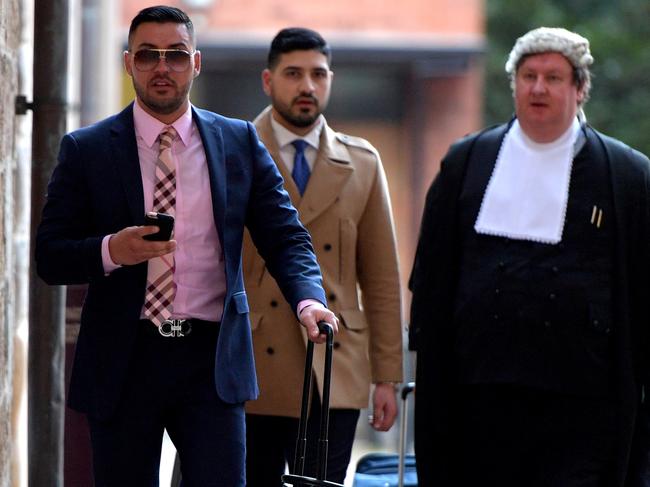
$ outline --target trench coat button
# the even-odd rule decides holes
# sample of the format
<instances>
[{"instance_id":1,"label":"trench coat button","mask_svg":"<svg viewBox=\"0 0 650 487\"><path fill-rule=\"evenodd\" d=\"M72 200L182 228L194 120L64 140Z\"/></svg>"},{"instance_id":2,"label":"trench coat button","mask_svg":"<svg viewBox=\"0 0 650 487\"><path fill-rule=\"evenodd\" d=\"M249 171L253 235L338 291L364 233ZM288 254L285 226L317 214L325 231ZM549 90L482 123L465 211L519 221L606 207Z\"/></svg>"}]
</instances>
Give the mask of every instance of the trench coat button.
<instances>
[{"instance_id":1,"label":"trench coat button","mask_svg":"<svg viewBox=\"0 0 650 487\"><path fill-rule=\"evenodd\" d=\"M270 302L270 306L274 308L278 306L278 302L275 300L273 300Z\"/></svg>"},{"instance_id":2,"label":"trench coat button","mask_svg":"<svg viewBox=\"0 0 650 487\"><path fill-rule=\"evenodd\" d=\"M552 268L552 272L557 275L558 273L559 275L559 268L557 266L553 266Z\"/></svg>"},{"instance_id":3,"label":"trench coat button","mask_svg":"<svg viewBox=\"0 0 650 487\"><path fill-rule=\"evenodd\" d=\"M323 247L325 251L330 251L332 249L332 245L328 243L325 243Z\"/></svg>"},{"instance_id":4,"label":"trench coat button","mask_svg":"<svg viewBox=\"0 0 650 487\"><path fill-rule=\"evenodd\" d=\"M335 349L339 349L341 345L340 342L334 342L333 347Z\"/></svg>"},{"instance_id":5,"label":"trench coat button","mask_svg":"<svg viewBox=\"0 0 650 487\"><path fill-rule=\"evenodd\" d=\"M495 294L498 295L501 293L501 290L498 288L495 289Z\"/></svg>"},{"instance_id":6,"label":"trench coat button","mask_svg":"<svg viewBox=\"0 0 650 487\"><path fill-rule=\"evenodd\" d=\"M505 263L501 261L501 262L498 263L498 268L499 270L503 270L505 267Z\"/></svg>"},{"instance_id":7,"label":"trench coat button","mask_svg":"<svg viewBox=\"0 0 650 487\"><path fill-rule=\"evenodd\" d=\"M272 347L268 347L266 350L267 354L269 355L273 355L275 352L273 348Z\"/></svg>"},{"instance_id":8,"label":"trench coat button","mask_svg":"<svg viewBox=\"0 0 650 487\"><path fill-rule=\"evenodd\" d=\"M493 316L493 319L496 321L500 320L499 319L499 315L495 313Z\"/></svg>"},{"instance_id":9,"label":"trench coat button","mask_svg":"<svg viewBox=\"0 0 650 487\"><path fill-rule=\"evenodd\" d=\"M556 299L556 295L554 293L550 293L549 295L549 299L551 300L555 300Z\"/></svg>"},{"instance_id":10,"label":"trench coat button","mask_svg":"<svg viewBox=\"0 0 650 487\"><path fill-rule=\"evenodd\" d=\"M544 323L544 327L546 328L550 328L551 326L551 322L547 320L545 320Z\"/></svg>"},{"instance_id":11,"label":"trench coat button","mask_svg":"<svg viewBox=\"0 0 650 487\"><path fill-rule=\"evenodd\" d=\"M331 293L328 297L329 300L331 301L335 301L336 299L336 295L333 293Z\"/></svg>"},{"instance_id":12,"label":"trench coat button","mask_svg":"<svg viewBox=\"0 0 650 487\"><path fill-rule=\"evenodd\" d=\"M593 326L597 329L600 324L599 320L595 319L592 322Z\"/></svg>"}]
</instances>

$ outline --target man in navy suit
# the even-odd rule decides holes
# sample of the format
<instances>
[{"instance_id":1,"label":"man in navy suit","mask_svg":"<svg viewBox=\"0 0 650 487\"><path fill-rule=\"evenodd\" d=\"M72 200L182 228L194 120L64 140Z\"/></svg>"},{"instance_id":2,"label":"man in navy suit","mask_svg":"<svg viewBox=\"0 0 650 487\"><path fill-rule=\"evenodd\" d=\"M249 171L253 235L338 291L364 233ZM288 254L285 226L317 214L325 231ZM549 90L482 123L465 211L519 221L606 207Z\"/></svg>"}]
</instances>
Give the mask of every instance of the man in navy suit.
<instances>
[{"instance_id":1,"label":"man in navy suit","mask_svg":"<svg viewBox=\"0 0 650 487\"><path fill-rule=\"evenodd\" d=\"M196 50L192 23L185 13L175 8L159 6L142 10L132 21L124 64L136 90L136 101L115 116L66 135L61 142L59 162L52 176L36 242L37 273L51 285L88 283L69 392L69 406L87 414L90 428L96 486L157 486L162 436L166 428L179 453L185 486L239 487L245 485L244 402L258 395L251 342L247 300L241 272L242 229L247 226L262 256L313 341L323 341L316 324L323 319L337 327L337 319L326 307L321 277L309 236L283 188L279 172L250 123L229 119L190 105L189 90L201 67L201 53ZM159 230L155 226L143 226L145 213L166 207L176 217L173 240L153 241L142 238ZM152 277L153 270L165 267L169 281Z\"/></svg>"}]
</instances>

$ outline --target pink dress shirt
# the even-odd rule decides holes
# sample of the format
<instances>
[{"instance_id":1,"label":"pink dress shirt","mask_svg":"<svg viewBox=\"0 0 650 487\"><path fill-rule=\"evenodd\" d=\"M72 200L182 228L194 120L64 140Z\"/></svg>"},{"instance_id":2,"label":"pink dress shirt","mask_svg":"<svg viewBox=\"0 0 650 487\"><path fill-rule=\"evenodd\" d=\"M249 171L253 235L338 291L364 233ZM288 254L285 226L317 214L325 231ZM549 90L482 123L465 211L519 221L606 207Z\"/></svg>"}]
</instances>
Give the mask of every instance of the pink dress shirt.
<instances>
[{"instance_id":1,"label":"pink dress shirt","mask_svg":"<svg viewBox=\"0 0 650 487\"><path fill-rule=\"evenodd\" d=\"M176 241L174 281L177 287L173 307L173 318L196 318L211 321L220 321L223 311L226 288L224 261L214 218L206 157L198 130L192 119L191 105L172 125L180 136L172 143L172 154L176 167L176 198L175 225L173 237ZM159 150L158 134L167 126L144 111L136 100L133 111L135 129L144 195L145 213L152 210L155 166ZM109 273L120 267L110 259L108 244L111 234L102 240L102 259L105 272ZM308 305L324 307L318 300L306 299L298 303L296 311L298 315Z\"/></svg>"},{"instance_id":2,"label":"pink dress shirt","mask_svg":"<svg viewBox=\"0 0 650 487\"><path fill-rule=\"evenodd\" d=\"M176 241L174 281L177 287L173 307L173 318L194 318L220 322L223 310L226 285L223 255L214 219L207 162L199 132L192 119L191 105L187 111L172 124L180 136L172 143L172 154L176 168L176 196L175 225L173 237ZM145 213L152 209L155 164L159 148L158 135L166 125L145 112L136 101L133 113L144 195ZM105 271L110 272L119 266L113 263L108 252L109 235L102 241L102 255Z\"/></svg>"}]
</instances>

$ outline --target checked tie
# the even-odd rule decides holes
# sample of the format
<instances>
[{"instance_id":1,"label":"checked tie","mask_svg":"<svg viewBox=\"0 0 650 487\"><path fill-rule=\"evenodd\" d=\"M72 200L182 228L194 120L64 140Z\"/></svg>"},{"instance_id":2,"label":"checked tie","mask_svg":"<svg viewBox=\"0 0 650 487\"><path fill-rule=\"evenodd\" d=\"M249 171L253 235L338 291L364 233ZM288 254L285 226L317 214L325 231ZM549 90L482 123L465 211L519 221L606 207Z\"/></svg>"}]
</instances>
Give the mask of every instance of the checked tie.
<instances>
[{"instance_id":1,"label":"checked tie","mask_svg":"<svg viewBox=\"0 0 650 487\"><path fill-rule=\"evenodd\" d=\"M158 327L172 315L172 306L176 290L172 275L175 267L173 254L167 254L163 256L152 258L148 262L147 284L145 298L144 315L153 322ZM153 196L153 211L174 215L176 198L176 187L175 168L171 152L172 142L178 134L172 126L168 126L159 135L160 142L159 153L155 168L155 182Z\"/></svg>"},{"instance_id":2,"label":"checked tie","mask_svg":"<svg viewBox=\"0 0 650 487\"><path fill-rule=\"evenodd\" d=\"M292 145L295 147L294 164L292 175L301 195L303 195L310 176L310 171L308 163L304 153L304 150L307 145L306 141L299 139L292 141Z\"/></svg>"}]
</instances>

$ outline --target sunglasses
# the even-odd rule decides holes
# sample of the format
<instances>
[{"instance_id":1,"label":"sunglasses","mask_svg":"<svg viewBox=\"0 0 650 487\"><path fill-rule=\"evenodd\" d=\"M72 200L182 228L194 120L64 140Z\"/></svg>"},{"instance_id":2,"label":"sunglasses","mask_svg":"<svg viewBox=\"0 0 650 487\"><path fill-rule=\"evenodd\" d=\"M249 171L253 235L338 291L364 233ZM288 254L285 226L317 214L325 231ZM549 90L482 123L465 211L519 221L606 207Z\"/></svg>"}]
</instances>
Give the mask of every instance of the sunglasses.
<instances>
[{"instance_id":1,"label":"sunglasses","mask_svg":"<svg viewBox=\"0 0 650 487\"><path fill-rule=\"evenodd\" d=\"M179 72L184 72L189 68L192 54L195 54L181 49L143 49L133 53L134 66L140 71L151 71L157 66L160 60L164 60L167 65L172 71Z\"/></svg>"}]
</instances>

